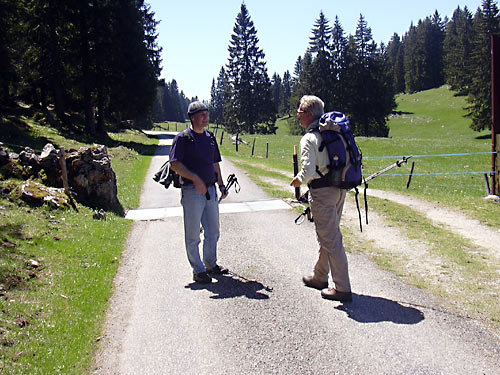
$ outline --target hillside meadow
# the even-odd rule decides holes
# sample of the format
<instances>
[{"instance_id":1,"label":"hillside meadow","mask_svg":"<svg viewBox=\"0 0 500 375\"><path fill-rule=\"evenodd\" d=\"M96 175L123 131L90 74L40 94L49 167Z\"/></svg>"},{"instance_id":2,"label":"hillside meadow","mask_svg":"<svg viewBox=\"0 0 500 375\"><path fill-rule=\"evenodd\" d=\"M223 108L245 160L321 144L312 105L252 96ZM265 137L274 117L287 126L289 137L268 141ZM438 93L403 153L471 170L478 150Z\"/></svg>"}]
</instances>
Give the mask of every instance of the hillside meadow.
<instances>
[{"instance_id":1,"label":"hillside meadow","mask_svg":"<svg viewBox=\"0 0 500 375\"><path fill-rule=\"evenodd\" d=\"M411 95L403 94L396 97L397 109L388 122L390 130L388 138L355 137L363 155L363 173L366 177L397 161L403 156L415 155L406 164L370 181L369 188L394 191L437 202L462 211L468 215L494 227L500 227L500 205L485 201L486 191L483 174L478 172L491 172L491 140L489 131L478 133L469 128L470 120L464 117L466 102L464 96L457 96L445 86ZM248 145L240 145L237 152L226 136L221 147L223 154L250 173L258 183L275 195L282 195L283 191L276 191L258 178L259 174L284 181L289 181L288 177L274 169L293 173L292 157L294 146L299 147L300 137L288 135L286 117L278 120L279 128L276 135L241 135ZM409 188L406 189L412 161L416 164ZM460 156L444 156L447 154L472 154ZM254 157L250 154L255 139ZM220 129L217 137L220 141ZM267 159L265 152L269 150Z\"/></svg>"},{"instance_id":2,"label":"hillside meadow","mask_svg":"<svg viewBox=\"0 0 500 375\"><path fill-rule=\"evenodd\" d=\"M0 181L0 373L34 374L61 373L74 374L89 373L93 355L97 347L112 283L131 224L115 213L108 212L105 220L94 220L91 209L79 205L79 212L29 207L19 199L20 180L11 178ZM389 120L390 133L388 138L356 138L364 157L364 173L368 175L394 162L401 156L489 152L491 148L488 132L476 133L468 128L469 120L463 117L465 100L444 87L412 95L397 96L398 110ZM489 172L491 165L491 156L487 154L462 156L414 157L415 171L410 187L406 190L407 176L395 176L391 174L409 173L410 165L404 165L372 181L369 187L408 194L460 210L498 229L500 205L485 201L484 179L481 174L451 174L417 175L421 173ZM249 145L241 145L238 152L229 140L230 135L224 134L221 149L223 155L245 170L260 185L276 197L291 197L290 193L266 181L265 176L288 184L292 170L293 145L298 146L300 137L288 135L287 118L278 119L277 135L242 135ZM138 207L141 187L158 141L135 130L110 131L97 142L105 144L112 156L112 165L117 175L119 199L124 210ZM46 142L69 149L89 145L95 142L77 129L56 129L34 120L34 114L25 109L6 115L1 122L0 141L18 153L22 145L40 150ZM405 209L373 200L372 207L394 217L394 226L408 216ZM435 241L442 248L450 244L448 239L437 233ZM391 263L391 258L379 257L381 267ZM346 229L346 240L353 243L353 231ZM169 124L170 130L185 128L186 124ZM423 221L410 215L411 223ZM398 273L399 269L393 264L388 268ZM222 131L217 128L217 139L221 139ZM493 321L499 314L492 310ZM255 149L252 157L252 144L255 139ZM426 285L420 279L416 285Z\"/></svg>"}]
</instances>

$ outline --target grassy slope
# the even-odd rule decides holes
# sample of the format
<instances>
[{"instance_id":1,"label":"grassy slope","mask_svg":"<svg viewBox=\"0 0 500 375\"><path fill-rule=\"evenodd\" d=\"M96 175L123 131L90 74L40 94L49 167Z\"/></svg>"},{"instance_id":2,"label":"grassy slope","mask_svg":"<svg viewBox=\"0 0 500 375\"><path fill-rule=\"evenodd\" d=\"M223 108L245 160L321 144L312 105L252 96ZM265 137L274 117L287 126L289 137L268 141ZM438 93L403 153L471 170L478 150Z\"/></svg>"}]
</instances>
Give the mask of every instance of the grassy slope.
<instances>
[{"instance_id":1,"label":"grassy slope","mask_svg":"<svg viewBox=\"0 0 500 375\"><path fill-rule=\"evenodd\" d=\"M89 370L110 294L112 282L131 223L121 217L109 212L105 220L94 220L90 209L79 205L79 213L69 210L50 210L46 207L32 208L20 201L19 187L22 181L12 178L0 182L2 193L0 197L0 241L0 282L2 286L0 302L0 372L22 374L49 374L53 373L80 374ZM112 157L112 166L117 175L118 197L124 209L136 207L147 168L157 141L134 131L128 131L121 133L110 133L104 140ZM73 135L69 138L69 132L42 126L26 117L11 116L1 123L0 140L6 143L27 146L38 150L48 141L67 149L87 145L84 135ZM30 259L36 260L41 265L37 268L30 267Z\"/></svg>"},{"instance_id":2,"label":"grassy slope","mask_svg":"<svg viewBox=\"0 0 500 375\"><path fill-rule=\"evenodd\" d=\"M464 117L465 98L455 96L445 87L409 95L399 95L397 100L399 115L393 116L389 119L390 134L388 138L377 138L357 137L357 142L363 153L364 159L363 174L369 175L398 160L398 156L488 152L492 150L488 132L477 133L469 129L470 120ZM409 174L411 162L415 162L415 173L472 172L483 172L491 170L491 154L441 157L414 157L409 163L371 181L370 188L396 191L443 204L465 212L468 215L494 227L500 227L498 217L500 213L500 205L493 204L484 200L485 192L484 178L482 174L441 175L413 176L409 190L406 189L408 176L391 176L391 174ZM234 146L226 142L222 145L224 155L235 160L241 166L258 163L264 165L259 169L263 173L270 174L269 168L275 168L292 172L292 154L294 145L298 146L301 137L286 135L286 122L283 118L278 123L280 127L276 136L268 135L242 136L250 145L240 146L239 153L235 152ZM251 157L252 139L256 139L255 154ZM266 159L266 143L269 143L269 158ZM274 173L274 177L283 178L280 174ZM377 158L392 156L388 158Z\"/></svg>"},{"instance_id":3,"label":"grassy slope","mask_svg":"<svg viewBox=\"0 0 500 375\"><path fill-rule=\"evenodd\" d=\"M440 88L411 95L402 95L397 98L398 110L402 114L391 118L389 122L391 138L386 140L361 138L358 142L368 156L405 155L423 155L488 152L492 150L488 132L477 133L469 129L470 120L464 117L465 97L456 97L445 87ZM460 174L456 175L443 175L413 176L410 189L406 190L407 176L378 178L371 183L370 187L403 192L430 200L434 200L465 211L468 215L494 226L498 225L499 206L484 201L485 191L484 176L479 174ZM485 172L491 170L491 155L477 155L415 158L410 160L415 162L415 173L472 172ZM371 173L389 163L390 159L369 159L365 161L367 173ZM408 167L391 171L395 173L408 173L409 168Z\"/></svg>"},{"instance_id":4,"label":"grassy slope","mask_svg":"<svg viewBox=\"0 0 500 375\"><path fill-rule=\"evenodd\" d=\"M80 206L80 214L70 211L51 211L44 208L29 208L18 201L19 180L0 181L2 189L8 187L12 192L0 194L0 239L4 245L0 250L0 278L4 288L0 302L0 373L40 374L60 372L77 374L88 371L111 289L111 285L130 224L120 217L110 214L105 222L92 220L92 211ZM445 87L412 95L398 96L398 110L407 113L390 118L390 139L358 138L365 157L365 173L369 174L391 163L395 159L371 159L367 157L377 156L491 151L489 139L482 139L468 128L469 120L463 118L464 98L453 96ZM500 206L483 201L484 183L481 175L415 177L407 193L455 207L498 228ZM237 154L224 134L223 153L248 170L258 183L277 195L284 196L283 192L258 179L263 175L289 181L288 177L272 170L279 169L292 173L292 154L294 145L298 145L300 137L286 135L286 121L281 119L277 136L244 136L250 145L241 147ZM125 209L137 206L140 190L156 142L133 132L110 134L108 148L113 157L112 164L118 178L119 198ZM47 141L70 148L87 144L84 138L39 125L15 115L10 121L1 124L0 141L30 146L39 150ZM490 170L490 156L478 156L439 158L416 158L416 172L473 171ZM384 176L373 181L369 187L405 192L407 177ZM404 209L382 203L372 202L382 211L388 209L388 216L400 215L393 225L400 225L406 216ZM34 270L27 266L29 259L36 259L42 266ZM252 141L256 139L255 156L251 157ZM269 158L266 158L266 143L269 143ZM408 172L409 167L403 167L399 172ZM384 264L388 258L379 257Z\"/></svg>"},{"instance_id":5,"label":"grassy slope","mask_svg":"<svg viewBox=\"0 0 500 375\"><path fill-rule=\"evenodd\" d=\"M418 241L428 249L430 257L441 260L430 273L418 266L418 261L406 259L392 249L379 249L372 243L357 235L356 229L343 227L344 237L348 249L368 255L382 267L389 270L409 284L422 288L439 297L447 308L457 313L483 320L498 331L500 326L499 283L498 262L484 256L480 250L468 241L443 228L433 225L429 220L404 206L380 199L369 198L370 209L380 213L388 225L398 227L403 234ZM463 117L465 102L463 97L456 97L445 87L411 95L401 95L397 99L399 115L394 116L389 120L390 138L371 138L357 137L357 143L362 149L364 157L364 174L371 174L394 162L402 155L432 155L436 154L489 152L491 148L488 132L479 134L469 129L470 120ZM414 176L410 188L406 190L407 176L390 176L397 173L410 173L408 164L371 181L370 187L402 193L437 202L443 206L449 206L496 228L500 228L500 205L484 200L485 191L483 175L442 175ZM294 145L298 145L300 137L292 137L282 133L277 136L256 136L260 146L252 158L250 146L242 146L237 154L230 143L223 144L223 153L246 171L260 185L276 196L291 196L290 192L285 191L260 178L264 176L289 182L290 178L275 169L280 169L288 173L292 172L292 151ZM415 161L415 173L428 173L474 171L489 171L491 167L491 155L470 155L466 156L431 157L409 159ZM265 158L265 142L269 142L270 153L269 158ZM387 159L370 158L380 156L395 156ZM280 131L286 130L282 121ZM250 142L254 137L246 136Z\"/></svg>"}]
</instances>

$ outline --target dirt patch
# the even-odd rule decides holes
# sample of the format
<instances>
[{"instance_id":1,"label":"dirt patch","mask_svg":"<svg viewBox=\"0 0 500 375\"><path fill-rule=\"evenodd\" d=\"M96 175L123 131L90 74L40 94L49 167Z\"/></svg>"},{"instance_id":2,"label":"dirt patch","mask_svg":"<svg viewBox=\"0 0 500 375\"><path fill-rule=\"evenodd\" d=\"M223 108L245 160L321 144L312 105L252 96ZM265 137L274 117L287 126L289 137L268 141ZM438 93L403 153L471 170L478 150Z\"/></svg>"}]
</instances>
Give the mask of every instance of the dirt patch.
<instances>
[{"instance_id":1,"label":"dirt patch","mask_svg":"<svg viewBox=\"0 0 500 375\"><path fill-rule=\"evenodd\" d=\"M478 221L467 217L460 212L440 207L435 203L419 200L405 195L377 190L367 189L367 195L389 200L406 206L418 212L423 214L435 224L442 225L447 229L469 240L480 248L481 253L485 256L500 260L500 231L489 227L482 224Z\"/></svg>"},{"instance_id":2,"label":"dirt patch","mask_svg":"<svg viewBox=\"0 0 500 375\"><path fill-rule=\"evenodd\" d=\"M363 225L363 232L356 233L360 239L372 242L374 247L383 253L390 254L392 260L404 265L409 274L440 283L446 282L450 288L451 275L448 270L442 267L447 262L434 252L430 251L431 245L421 239L417 240L410 239L397 228L388 224L385 219L371 210L370 215L370 225ZM406 206L411 209L423 214L434 223L441 226L454 233L472 241L478 248L478 252L485 256L500 260L500 231L489 228L475 220L471 219L460 213L446 208L441 208L435 203L423 201L405 195L370 189L366 191L368 195L392 201ZM348 194L344 207L342 225L355 231L359 231L359 220L354 198ZM260 177L261 181L287 191L294 192L292 187L280 180L267 177ZM275 170L283 175L287 173L284 171ZM306 189L303 185L301 192L305 193ZM294 177L290 173L290 178Z\"/></svg>"}]
</instances>

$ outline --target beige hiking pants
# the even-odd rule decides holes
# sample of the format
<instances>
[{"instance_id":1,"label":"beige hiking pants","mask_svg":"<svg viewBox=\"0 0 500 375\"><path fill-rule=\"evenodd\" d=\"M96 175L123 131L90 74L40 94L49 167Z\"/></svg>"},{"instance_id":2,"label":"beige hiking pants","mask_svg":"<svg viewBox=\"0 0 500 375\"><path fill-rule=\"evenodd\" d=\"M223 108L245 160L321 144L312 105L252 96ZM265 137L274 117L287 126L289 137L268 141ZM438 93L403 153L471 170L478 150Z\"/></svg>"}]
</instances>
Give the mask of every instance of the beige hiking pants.
<instances>
[{"instance_id":1,"label":"beige hiking pants","mask_svg":"<svg viewBox=\"0 0 500 375\"><path fill-rule=\"evenodd\" d=\"M348 264L342 240L342 235L340 229L340 223L344 202L346 195L346 190L330 186L325 188L310 189L310 205L315 224L317 237L319 244L319 257L314 267L314 278L319 281L327 281L329 272L330 272L333 280L335 289L341 292L350 292L351 288L348 271Z\"/></svg>"}]
</instances>

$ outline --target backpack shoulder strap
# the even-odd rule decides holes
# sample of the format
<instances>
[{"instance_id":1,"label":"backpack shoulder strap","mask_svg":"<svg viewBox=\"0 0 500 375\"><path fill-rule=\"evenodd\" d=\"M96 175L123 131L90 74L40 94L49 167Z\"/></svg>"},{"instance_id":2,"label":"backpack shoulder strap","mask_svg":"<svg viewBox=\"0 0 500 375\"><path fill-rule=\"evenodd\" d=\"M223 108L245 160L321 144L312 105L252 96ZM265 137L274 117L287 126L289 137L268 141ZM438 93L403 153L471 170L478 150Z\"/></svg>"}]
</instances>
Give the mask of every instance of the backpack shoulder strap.
<instances>
[{"instance_id":1,"label":"backpack shoulder strap","mask_svg":"<svg viewBox=\"0 0 500 375\"><path fill-rule=\"evenodd\" d=\"M217 144L217 143L214 133L208 130L206 130L212 140Z\"/></svg>"},{"instance_id":2,"label":"backpack shoulder strap","mask_svg":"<svg viewBox=\"0 0 500 375\"><path fill-rule=\"evenodd\" d=\"M182 132L183 137L184 137L190 140L190 141L194 141L194 140L189 127L185 129Z\"/></svg>"}]
</instances>

